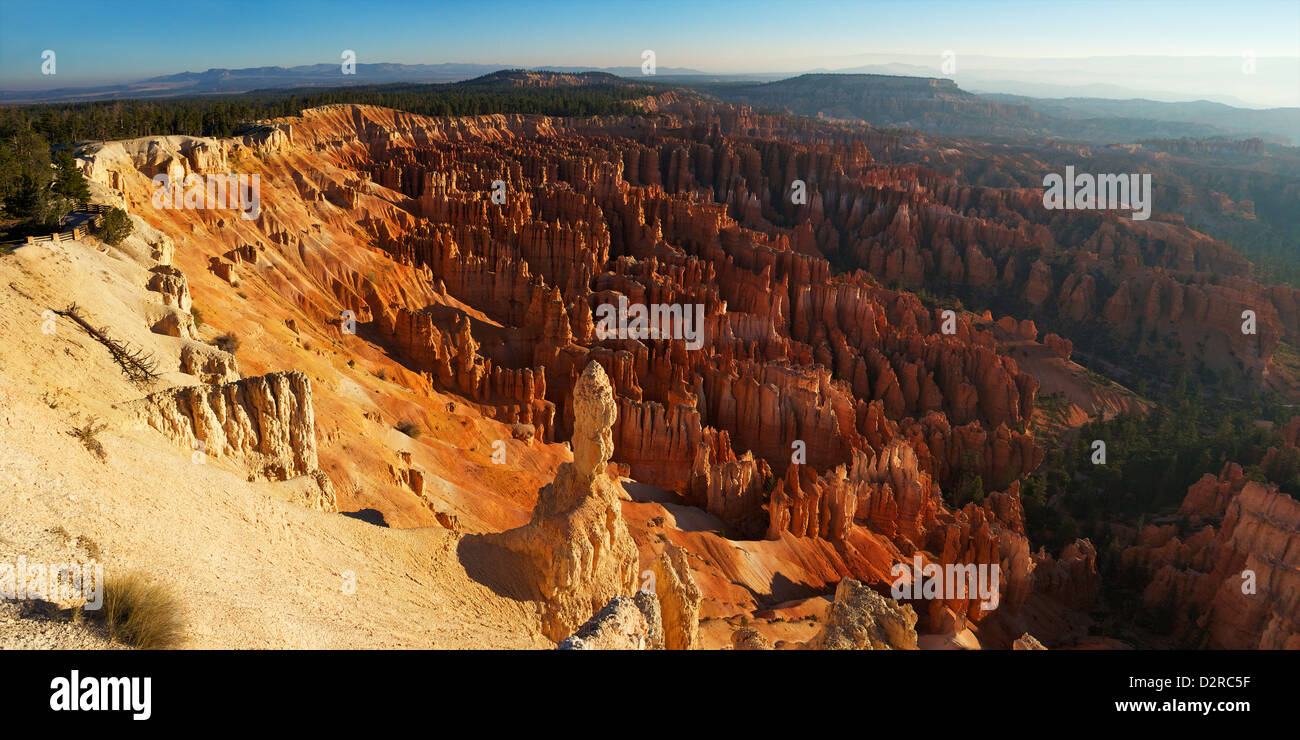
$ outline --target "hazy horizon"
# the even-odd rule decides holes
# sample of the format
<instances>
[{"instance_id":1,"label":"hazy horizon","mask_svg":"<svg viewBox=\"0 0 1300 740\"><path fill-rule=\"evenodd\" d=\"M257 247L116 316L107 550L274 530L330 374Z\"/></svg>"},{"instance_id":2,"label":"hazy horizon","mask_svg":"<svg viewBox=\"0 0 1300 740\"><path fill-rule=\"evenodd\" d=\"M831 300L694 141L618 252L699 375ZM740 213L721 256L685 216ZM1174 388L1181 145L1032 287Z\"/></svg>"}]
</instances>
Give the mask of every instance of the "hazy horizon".
<instances>
[{"instance_id":1,"label":"hazy horizon","mask_svg":"<svg viewBox=\"0 0 1300 740\"><path fill-rule=\"evenodd\" d=\"M1109 2L1002 3L974 8L951 2L822 3L810 8L770 2L708 4L597 2L407 5L289 1L270 18L254 3L234 2L228 14L258 13L235 35L210 22L210 11L184 8L158 16L141 7L105 14L96 3L72 3L95 18L95 31L70 43L65 17L50 18L41 3L7 2L0 6L0 90L35 91L131 83L154 77L207 70L339 64L343 50L354 50L357 63L458 64L531 68L559 67L640 68L643 50L654 50L658 69L690 69L713 75L782 75L894 65L898 74L953 78L962 88L1015 93L999 82L1049 90L1098 89L1091 97L1151 97L1162 100L1219 100L1250 107L1300 107L1300 3L1279 2L1229 10L1214 2L1153 2L1137 5ZM147 27L149 39L122 55L119 41ZM42 74L42 53L56 52L57 74Z\"/></svg>"}]
</instances>

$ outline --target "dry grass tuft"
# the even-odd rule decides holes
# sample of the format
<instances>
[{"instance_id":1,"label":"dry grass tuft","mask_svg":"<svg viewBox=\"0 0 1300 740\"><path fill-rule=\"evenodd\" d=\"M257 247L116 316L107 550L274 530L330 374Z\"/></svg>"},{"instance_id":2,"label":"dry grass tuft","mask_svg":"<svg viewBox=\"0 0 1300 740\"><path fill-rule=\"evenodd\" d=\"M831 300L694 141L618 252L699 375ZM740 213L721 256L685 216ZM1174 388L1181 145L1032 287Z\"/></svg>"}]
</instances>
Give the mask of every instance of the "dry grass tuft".
<instances>
[{"instance_id":1,"label":"dry grass tuft","mask_svg":"<svg viewBox=\"0 0 1300 740\"><path fill-rule=\"evenodd\" d=\"M180 601L168 587L151 581L143 573L133 571L105 579L103 605L101 611L111 638L141 649L174 649L179 644L183 631Z\"/></svg>"}]
</instances>

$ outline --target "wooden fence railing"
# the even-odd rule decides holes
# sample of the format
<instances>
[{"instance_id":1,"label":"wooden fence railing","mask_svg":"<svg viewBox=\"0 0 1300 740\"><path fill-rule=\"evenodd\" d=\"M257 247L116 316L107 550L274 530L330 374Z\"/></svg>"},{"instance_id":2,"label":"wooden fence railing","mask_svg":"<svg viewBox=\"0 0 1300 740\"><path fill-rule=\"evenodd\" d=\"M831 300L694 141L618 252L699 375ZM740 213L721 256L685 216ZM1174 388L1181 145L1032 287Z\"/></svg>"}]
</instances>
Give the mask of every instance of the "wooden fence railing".
<instances>
[{"instance_id":1,"label":"wooden fence railing","mask_svg":"<svg viewBox=\"0 0 1300 740\"><path fill-rule=\"evenodd\" d=\"M3 243L7 244L30 244L46 242L52 242L56 243L82 239L86 235L86 231L85 227L77 227L72 230L65 232L57 232L41 236L28 236L24 239L12 240Z\"/></svg>"},{"instance_id":2,"label":"wooden fence railing","mask_svg":"<svg viewBox=\"0 0 1300 740\"><path fill-rule=\"evenodd\" d=\"M28 236L23 239L17 239L0 242L2 245L29 244L48 242L58 243L64 241L79 240L85 237L88 231L84 226L75 228L69 231L55 232L48 235ZM103 221L103 215L114 207L103 204L78 204L73 212L94 213L96 214L92 222L95 227L101 226Z\"/></svg>"}]
</instances>

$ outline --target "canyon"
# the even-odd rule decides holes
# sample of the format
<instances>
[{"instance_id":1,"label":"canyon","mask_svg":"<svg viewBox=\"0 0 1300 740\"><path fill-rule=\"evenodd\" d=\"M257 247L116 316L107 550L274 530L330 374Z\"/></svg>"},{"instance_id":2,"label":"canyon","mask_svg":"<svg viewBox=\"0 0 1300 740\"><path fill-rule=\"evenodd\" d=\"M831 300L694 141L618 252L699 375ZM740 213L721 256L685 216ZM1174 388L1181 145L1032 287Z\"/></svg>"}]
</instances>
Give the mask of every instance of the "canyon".
<instances>
[{"instance_id":1,"label":"canyon","mask_svg":"<svg viewBox=\"0 0 1300 740\"><path fill-rule=\"evenodd\" d=\"M93 341L55 352L73 327L48 336L31 331L44 311L76 302L159 361L160 378L142 390L98 356L96 389L78 379L63 409L35 400L53 391L36 362L6 351L4 394L61 429L74 405L109 421L108 454L137 460L115 472L131 488L157 488L147 457L161 457L169 490L200 486L205 507L253 506L250 526L285 550L325 561L323 538L340 537L382 570L384 644L443 647L698 648L1082 648L1106 646L1089 621L1104 586L1094 543L1078 537L1053 553L1030 540L1020 488L1045 459L1043 393L1065 399L1057 433L1149 407L1121 372L1111 383L1075 362L1082 354L1137 357L1159 369L1197 362L1244 383L1289 393L1300 387L1277 350L1300 342L1300 289L1258 284L1237 252L1158 211L1146 222L1115 213L1045 211L1040 189L971 184L940 161L961 159L920 134L770 113L671 90L639 100L641 115L570 118L508 114L435 118L351 103L312 108L234 139L164 136L89 144L79 159L97 201L126 209L137 228L121 248L88 240L18 249L0 268L9 286L6 327L65 380L92 361ZM1174 521L1137 530L1122 560L1145 583L1146 605L1191 609L1174 633L1212 647L1296 647L1295 499L1230 467L1195 484ZM1001 574L998 608L985 611L976 596L896 601L888 596L892 566L919 557L923 563L996 565ZM261 213L152 207L154 176L258 175ZM597 330L602 307L620 304L702 307L701 338L604 336ZM16 479L34 480L61 456L86 454L60 439L30 461L5 460ZM87 520L124 561L152 551L134 535L113 535L103 512ZM423 631L399 608L404 597L439 615L439 630ZM972 309L932 293L941 285L996 299ZM69 488L105 484L93 460L79 459ZM197 633L196 646L228 645L236 638L215 621ZM1253 570L1260 588L1249 601L1232 590L1239 570ZM251 546L235 522L200 525ZM399 585L404 568L420 571L421 594ZM939 100L966 116L970 104L940 90ZM199 568L176 565L178 576L211 583ZM978 497L957 497L971 479L983 482ZM472 627L454 628L457 608L472 614ZM278 639L304 647L316 639L296 633ZM194 484L192 455L210 456Z\"/></svg>"}]
</instances>

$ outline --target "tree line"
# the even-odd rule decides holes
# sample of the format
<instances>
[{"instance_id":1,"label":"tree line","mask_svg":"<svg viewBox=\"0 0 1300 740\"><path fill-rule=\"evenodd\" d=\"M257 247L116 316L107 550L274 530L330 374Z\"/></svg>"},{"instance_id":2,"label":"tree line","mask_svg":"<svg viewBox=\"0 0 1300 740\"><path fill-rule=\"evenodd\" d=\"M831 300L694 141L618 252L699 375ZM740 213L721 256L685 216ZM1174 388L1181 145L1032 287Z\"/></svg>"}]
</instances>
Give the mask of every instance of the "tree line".
<instances>
[{"instance_id":1,"label":"tree line","mask_svg":"<svg viewBox=\"0 0 1300 740\"><path fill-rule=\"evenodd\" d=\"M146 100L125 100L9 106L0 108L0 131L7 140L12 131L29 130L57 143L167 135L226 137L240 133L258 120L299 114L302 110L328 104L351 103L394 108L426 116L457 116L493 114L537 114L555 116L632 115L638 110L630 101L648 95L648 86L612 83L562 87L505 88L490 80L441 84L413 85L406 84L333 88L302 88L254 92L233 96Z\"/></svg>"},{"instance_id":2,"label":"tree line","mask_svg":"<svg viewBox=\"0 0 1300 740\"><path fill-rule=\"evenodd\" d=\"M554 116L631 115L639 111L630 101L648 94L649 87L615 80L584 86L519 88L502 86L494 76L460 83L417 85L392 85L264 91L233 96L0 106L0 230L5 238L54 230L76 202L90 197L84 179L76 168L73 151L81 142L167 135L229 137L248 131L260 120L297 115L303 110L328 104L351 103L394 108L429 117L498 114L537 114Z\"/></svg>"}]
</instances>

